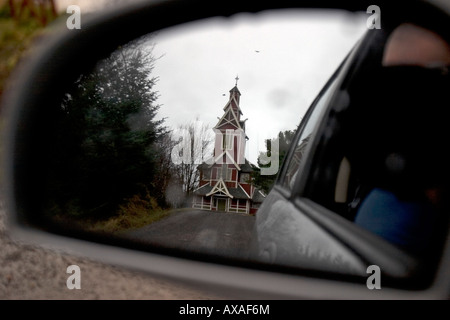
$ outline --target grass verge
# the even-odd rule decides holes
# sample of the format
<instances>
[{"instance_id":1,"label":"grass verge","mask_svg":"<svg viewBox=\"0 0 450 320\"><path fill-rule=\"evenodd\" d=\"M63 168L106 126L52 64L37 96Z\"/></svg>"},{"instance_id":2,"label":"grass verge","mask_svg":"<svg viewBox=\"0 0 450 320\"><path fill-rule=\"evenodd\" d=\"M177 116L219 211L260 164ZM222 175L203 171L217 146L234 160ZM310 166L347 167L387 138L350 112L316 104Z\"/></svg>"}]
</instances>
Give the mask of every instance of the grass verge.
<instances>
[{"instance_id":1,"label":"grass verge","mask_svg":"<svg viewBox=\"0 0 450 320\"><path fill-rule=\"evenodd\" d=\"M87 231L108 233L109 234L119 234L130 230L139 228L158 221L168 216L174 211L170 210L166 210L161 209L151 212L145 212L140 211L124 214L120 214L103 221L100 221L84 223L84 226Z\"/></svg>"}]
</instances>

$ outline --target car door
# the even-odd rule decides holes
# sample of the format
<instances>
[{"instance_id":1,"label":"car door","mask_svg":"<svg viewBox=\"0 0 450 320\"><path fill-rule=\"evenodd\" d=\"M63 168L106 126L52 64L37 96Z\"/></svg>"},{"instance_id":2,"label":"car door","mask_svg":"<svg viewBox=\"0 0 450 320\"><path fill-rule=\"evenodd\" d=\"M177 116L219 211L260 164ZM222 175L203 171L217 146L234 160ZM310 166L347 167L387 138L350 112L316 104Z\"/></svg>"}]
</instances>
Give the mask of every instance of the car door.
<instances>
[{"instance_id":1,"label":"car door","mask_svg":"<svg viewBox=\"0 0 450 320\"><path fill-rule=\"evenodd\" d=\"M300 125L288 157L282 169L275 186L258 212L256 229L259 258L277 266L292 267L323 272L325 276L331 272L335 275L350 275L362 281L372 266L379 267L383 276L383 281L389 286L403 286L422 287L428 285L436 266L434 264L440 255L440 246L442 239L435 243L436 250L427 250L433 253L420 258L355 224L355 215L369 188L361 182L358 166L370 166L383 151L377 144L371 146L369 139L355 137L366 124L371 104L357 99L357 94L367 93L375 84L367 79L374 78L378 68L382 69L382 58L388 35L385 31L369 30L364 39L356 46L319 95ZM378 118L381 128L376 127L369 136L385 137L384 145L396 144L400 132L409 126L398 124L387 136L383 135L383 121L389 127L391 110L378 105L379 109L385 111L385 115ZM378 104L390 98L380 89ZM348 143L353 140L360 141L357 146L353 145L348 152ZM397 80L401 83L407 81L402 73ZM360 131L351 131L356 122ZM359 154L356 159L347 153ZM378 175L376 168L369 175ZM398 95L393 88L391 95ZM388 81L385 77L377 81ZM364 154L370 154L370 160Z\"/></svg>"},{"instance_id":2,"label":"car door","mask_svg":"<svg viewBox=\"0 0 450 320\"><path fill-rule=\"evenodd\" d=\"M329 81L313 103L300 125L293 142L287 160L284 164L279 177L275 186L266 199L257 214L256 231L257 252L258 258L272 264L285 266L298 267L315 270L342 271L361 275L365 273L365 266L362 260L354 254L311 219L305 210L298 207L293 200L295 196L295 185L305 178L310 159L314 151L313 146L319 126L325 119L330 100L345 76L345 70L351 58L345 61Z\"/></svg>"}]
</instances>

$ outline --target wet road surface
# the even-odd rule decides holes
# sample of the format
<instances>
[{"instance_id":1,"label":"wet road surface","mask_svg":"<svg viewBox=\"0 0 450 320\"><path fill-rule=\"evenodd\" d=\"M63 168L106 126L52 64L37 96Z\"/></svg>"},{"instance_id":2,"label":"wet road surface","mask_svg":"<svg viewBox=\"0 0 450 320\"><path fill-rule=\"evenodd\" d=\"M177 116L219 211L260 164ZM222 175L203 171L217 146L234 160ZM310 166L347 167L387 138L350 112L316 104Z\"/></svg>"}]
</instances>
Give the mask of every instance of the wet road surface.
<instances>
[{"instance_id":1,"label":"wet road surface","mask_svg":"<svg viewBox=\"0 0 450 320\"><path fill-rule=\"evenodd\" d=\"M139 229L127 232L126 237L130 238L159 247L182 249L186 251L198 252L242 259L248 258L250 253L250 245L252 237L255 220L255 216L235 213L218 212L197 210L176 211L169 216L161 220Z\"/></svg>"}]
</instances>

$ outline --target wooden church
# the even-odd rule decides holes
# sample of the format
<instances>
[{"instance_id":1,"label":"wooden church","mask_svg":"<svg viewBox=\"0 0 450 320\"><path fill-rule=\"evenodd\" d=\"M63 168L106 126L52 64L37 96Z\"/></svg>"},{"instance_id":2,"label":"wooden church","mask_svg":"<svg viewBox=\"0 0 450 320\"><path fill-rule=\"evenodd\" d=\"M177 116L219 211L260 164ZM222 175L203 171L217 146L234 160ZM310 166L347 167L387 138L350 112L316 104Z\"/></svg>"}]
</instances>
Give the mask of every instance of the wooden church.
<instances>
[{"instance_id":1,"label":"wooden church","mask_svg":"<svg viewBox=\"0 0 450 320\"><path fill-rule=\"evenodd\" d=\"M213 156L197 167L200 172L200 178L199 187L194 191L193 208L214 211L234 212L248 214L255 214L258 208L266 196L252 184L252 172L259 169L245 158L245 145L248 138L245 133L245 124L247 119L241 121L242 112L239 104L241 94L237 87L237 82L238 78L236 78L236 84L230 91L229 99L224 108L224 113L213 129L215 133L215 144Z\"/></svg>"}]
</instances>

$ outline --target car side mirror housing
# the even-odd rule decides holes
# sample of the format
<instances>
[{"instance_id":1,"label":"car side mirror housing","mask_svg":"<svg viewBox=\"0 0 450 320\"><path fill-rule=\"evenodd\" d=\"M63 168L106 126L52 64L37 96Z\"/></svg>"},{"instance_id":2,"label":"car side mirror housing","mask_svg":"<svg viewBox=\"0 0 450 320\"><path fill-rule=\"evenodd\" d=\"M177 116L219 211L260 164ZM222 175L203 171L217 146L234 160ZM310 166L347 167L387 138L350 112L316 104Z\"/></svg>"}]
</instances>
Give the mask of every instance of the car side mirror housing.
<instances>
[{"instance_id":1,"label":"car side mirror housing","mask_svg":"<svg viewBox=\"0 0 450 320\"><path fill-rule=\"evenodd\" d=\"M356 254L349 261L358 267L355 274L340 272L323 273L319 270L262 264L254 257L244 260L223 257L214 259L205 254L144 244L108 234L87 232L72 225L57 222L48 215L49 203L48 184L52 171L49 167L49 155L55 154L54 146L55 124L61 123L60 110L64 99L72 99L67 94L75 83L80 83L80 74L88 74L114 51L132 41L150 33L157 33L171 27L214 17L225 20L240 13L257 14L271 10L296 7L289 0L268 4L233 1L220 4L202 0L186 1L170 1L140 2L96 14L83 16L81 29L68 29L65 21L61 20L46 31L45 39L37 46L31 58L23 64L11 82L10 89L2 103L7 112L6 146L4 164L9 233L13 237L48 247L60 247L76 253L108 262L188 282L193 282L220 290L229 290L238 297L275 298L360 298L443 297L443 289L437 286L421 291L386 289L380 295L367 286L366 260ZM206 204L202 200L194 205L225 210L234 206L236 213L251 213L249 203L246 208L227 187L235 171L222 171L208 171L210 181L215 174L217 183L201 195L207 197L213 195L218 196ZM365 10L359 3L353 3L343 9L351 12ZM339 9L332 3L324 2L319 8ZM236 85L230 92L230 101L236 101L237 80ZM305 219L311 230L324 231L309 220ZM438 274L438 281L449 281L446 272ZM343 252L352 251L340 243L335 251ZM241 179L243 183L253 176L245 171ZM448 251L441 268L449 267ZM222 141L223 150L231 144L226 137ZM306 202L301 205L307 210L316 206ZM228 118L225 110L224 121L233 122L232 117ZM306 9L314 8L315 4L305 5ZM263 228L271 228L269 220ZM245 129L245 119L239 122ZM280 205L280 213L287 207ZM270 260L270 246L266 253ZM228 196L231 201L222 200ZM267 196L261 191L261 197Z\"/></svg>"}]
</instances>

